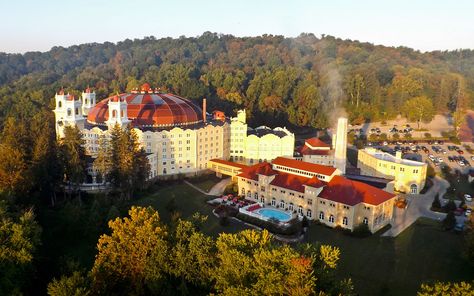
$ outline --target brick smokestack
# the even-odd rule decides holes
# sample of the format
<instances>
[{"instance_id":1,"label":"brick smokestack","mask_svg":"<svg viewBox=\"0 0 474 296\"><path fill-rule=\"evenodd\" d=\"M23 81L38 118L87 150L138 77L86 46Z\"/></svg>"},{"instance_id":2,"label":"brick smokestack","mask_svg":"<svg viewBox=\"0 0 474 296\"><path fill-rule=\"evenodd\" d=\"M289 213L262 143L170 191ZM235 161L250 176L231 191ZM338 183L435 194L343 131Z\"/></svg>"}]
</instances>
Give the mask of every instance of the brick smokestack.
<instances>
[{"instance_id":1,"label":"brick smokestack","mask_svg":"<svg viewBox=\"0 0 474 296\"><path fill-rule=\"evenodd\" d=\"M202 102L203 106L202 104L203 108L202 106L203 121L205 124L207 117L207 105L206 98L203 98L203 104Z\"/></svg>"}]
</instances>

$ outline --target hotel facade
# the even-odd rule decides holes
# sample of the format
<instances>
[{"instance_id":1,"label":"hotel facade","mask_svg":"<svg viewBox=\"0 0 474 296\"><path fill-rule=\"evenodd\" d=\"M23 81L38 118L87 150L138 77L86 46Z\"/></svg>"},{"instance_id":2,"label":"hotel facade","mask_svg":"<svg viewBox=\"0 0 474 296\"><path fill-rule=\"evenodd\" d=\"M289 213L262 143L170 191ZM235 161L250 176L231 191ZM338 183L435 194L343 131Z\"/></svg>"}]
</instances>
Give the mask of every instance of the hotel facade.
<instances>
[{"instance_id":1,"label":"hotel facade","mask_svg":"<svg viewBox=\"0 0 474 296\"><path fill-rule=\"evenodd\" d=\"M394 202L396 198L395 194L369 185L361 182L348 179L340 175L341 171L333 167L309 163L282 157L278 157L270 163L264 162L245 168L237 177L238 182L239 194L251 200L309 219L318 221L331 227L340 227L351 230L362 223L367 225L372 234L391 222L393 214Z\"/></svg>"}]
</instances>

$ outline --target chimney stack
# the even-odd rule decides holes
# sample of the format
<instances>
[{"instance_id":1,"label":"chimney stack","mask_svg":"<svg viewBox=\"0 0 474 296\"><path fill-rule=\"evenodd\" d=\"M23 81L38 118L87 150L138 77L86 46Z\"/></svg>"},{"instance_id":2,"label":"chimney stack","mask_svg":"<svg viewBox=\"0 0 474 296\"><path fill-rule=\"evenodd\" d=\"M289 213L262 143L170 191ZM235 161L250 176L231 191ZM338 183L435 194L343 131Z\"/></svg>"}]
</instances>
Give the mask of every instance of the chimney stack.
<instances>
[{"instance_id":1,"label":"chimney stack","mask_svg":"<svg viewBox=\"0 0 474 296\"><path fill-rule=\"evenodd\" d=\"M205 124L207 117L207 105L206 98L203 98L203 104L202 111L203 117L203 121Z\"/></svg>"},{"instance_id":2,"label":"chimney stack","mask_svg":"<svg viewBox=\"0 0 474 296\"><path fill-rule=\"evenodd\" d=\"M335 167L340 170L343 175L346 171L346 160L347 138L347 126L348 122L347 118L342 117L338 119L337 128L335 134Z\"/></svg>"}]
</instances>

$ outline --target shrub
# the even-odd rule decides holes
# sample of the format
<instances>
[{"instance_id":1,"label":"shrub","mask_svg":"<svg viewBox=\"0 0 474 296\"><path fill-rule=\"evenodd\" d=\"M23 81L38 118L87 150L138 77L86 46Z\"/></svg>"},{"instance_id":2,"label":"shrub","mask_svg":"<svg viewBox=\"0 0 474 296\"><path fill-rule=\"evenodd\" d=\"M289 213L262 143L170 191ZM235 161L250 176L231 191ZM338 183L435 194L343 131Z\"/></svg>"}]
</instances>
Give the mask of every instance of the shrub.
<instances>
[{"instance_id":1,"label":"shrub","mask_svg":"<svg viewBox=\"0 0 474 296\"><path fill-rule=\"evenodd\" d=\"M384 141L388 139L388 137L386 133L381 133L380 136L380 140Z\"/></svg>"},{"instance_id":2,"label":"shrub","mask_svg":"<svg viewBox=\"0 0 474 296\"><path fill-rule=\"evenodd\" d=\"M353 236L358 237L366 237L371 235L371 233L367 224L363 223L360 224L354 227L354 229L352 233Z\"/></svg>"},{"instance_id":3,"label":"shrub","mask_svg":"<svg viewBox=\"0 0 474 296\"><path fill-rule=\"evenodd\" d=\"M454 201L452 200L451 200L444 206L443 207L444 211L448 213L452 211L456 210L457 207Z\"/></svg>"},{"instance_id":4,"label":"shrub","mask_svg":"<svg viewBox=\"0 0 474 296\"><path fill-rule=\"evenodd\" d=\"M424 137L427 139L431 139L432 137L432 135L431 134L427 132L428 133L424 133Z\"/></svg>"},{"instance_id":5,"label":"shrub","mask_svg":"<svg viewBox=\"0 0 474 296\"><path fill-rule=\"evenodd\" d=\"M408 140L412 139L412 135L409 133L405 133L404 138Z\"/></svg>"},{"instance_id":6,"label":"shrub","mask_svg":"<svg viewBox=\"0 0 474 296\"><path fill-rule=\"evenodd\" d=\"M456 219L453 211L449 211L447 215L445 219L444 219L442 223L443 223L443 227L447 230L449 230L453 229L456 223Z\"/></svg>"},{"instance_id":7,"label":"shrub","mask_svg":"<svg viewBox=\"0 0 474 296\"><path fill-rule=\"evenodd\" d=\"M232 182L225 187L224 192L225 195L230 194L237 195L238 193L238 186L237 182Z\"/></svg>"},{"instance_id":8,"label":"shrub","mask_svg":"<svg viewBox=\"0 0 474 296\"><path fill-rule=\"evenodd\" d=\"M392 136L393 141L394 140L396 140L400 139L400 135L398 133L394 133Z\"/></svg>"},{"instance_id":9,"label":"shrub","mask_svg":"<svg viewBox=\"0 0 474 296\"><path fill-rule=\"evenodd\" d=\"M440 195L436 194L433 201L431 206L431 210L438 211L441 209L441 203L439 197L439 196Z\"/></svg>"}]
</instances>

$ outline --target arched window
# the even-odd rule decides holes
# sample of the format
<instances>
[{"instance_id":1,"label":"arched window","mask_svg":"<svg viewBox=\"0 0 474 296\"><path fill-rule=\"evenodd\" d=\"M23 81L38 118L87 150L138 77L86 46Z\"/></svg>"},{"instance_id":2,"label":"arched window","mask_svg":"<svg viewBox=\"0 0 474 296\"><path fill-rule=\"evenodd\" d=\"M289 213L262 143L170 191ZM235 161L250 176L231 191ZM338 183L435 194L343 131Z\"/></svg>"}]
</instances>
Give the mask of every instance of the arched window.
<instances>
[{"instance_id":1,"label":"arched window","mask_svg":"<svg viewBox=\"0 0 474 296\"><path fill-rule=\"evenodd\" d=\"M86 106L88 103L88 99L86 97L85 102Z\"/></svg>"},{"instance_id":2,"label":"arched window","mask_svg":"<svg viewBox=\"0 0 474 296\"><path fill-rule=\"evenodd\" d=\"M251 192L249 190L247 193L247 196L250 200L251 196Z\"/></svg>"},{"instance_id":3,"label":"arched window","mask_svg":"<svg viewBox=\"0 0 474 296\"><path fill-rule=\"evenodd\" d=\"M334 219L335 220L333 215L330 215L329 220L330 223L334 223Z\"/></svg>"},{"instance_id":4,"label":"arched window","mask_svg":"<svg viewBox=\"0 0 474 296\"><path fill-rule=\"evenodd\" d=\"M114 110L112 112L112 118L117 118L117 112L118 111Z\"/></svg>"},{"instance_id":5,"label":"arched window","mask_svg":"<svg viewBox=\"0 0 474 296\"><path fill-rule=\"evenodd\" d=\"M77 108L75 108L75 114L78 115L79 115L79 109Z\"/></svg>"},{"instance_id":6,"label":"arched window","mask_svg":"<svg viewBox=\"0 0 474 296\"><path fill-rule=\"evenodd\" d=\"M276 206L276 202L275 198L272 198L271 204L272 206Z\"/></svg>"},{"instance_id":7,"label":"arched window","mask_svg":"<svg viewBox=\"0 0 474 296\"><path fill-rule=\"evenodd\" d=\"M319 215L319 219L322 220L324 220L324 212L321 211Z\"/></svg>"},{"instance_id":8,"label":"arched window","mask_svg":"<svg viewBox=\"0 0 474 296\"><path fill-rule=\"evenodd\" d=\"M293 203L290 203L288 208L289 208L290 211L293 211L294 210L294 206Z\"/></svg>"},{"instance_id":9,"label":"arched window","mask_svg":"<svg viewBox=\"0 0 474 296\"><path fill-rule=\"evenodd\" d=\"M302 206L299 206L298 209L298 214L302 215L303 214L303 210Z\"/></svg>"},{"instance_id":10,"label":"arched window","mask_svg":"<svg viewBox=\"0 0 474 296\"><path fill-rule=\"evenodd\" d=\"M263 195L262 195L260 199L260 202L264 204L265 203L265 199Z\"/></svg>"},{"instance_id":11,"label":"arched window","mask_svg":"<svg viewBox=\"0 0 474 296\"><path fill-rule=\"evenodd\" d=\"M309 209L308 208L306 215L308 218L312 218L312 211Z\"/></svg>"},{"instance_id":12,"label":"arched window","mask_svg":"<svg viewBox=\"0 0 474 296\"><path fill-rule=\"evenodd\" d=\"M257 200L258 200L258 194L256 191L254 194L254 199Z\"/></svg>"},{"instance_id":13,"label":"arched window","mask_svg":"<svg viewBox=\"0 0 474 296\"><path fill-rule=\"evenodd\" d=\"M163 169L163 174L166 175L167 173L166 168Z\"/></svg>"},{"instance_id":14,"label":"arched window","mask_svg":"<svg viewBox=\"0 0 474 296\"><path fill-rule=\"evenodd\" d=\"M413 194L417 194L418 192L418 188L416 184L412 184L410 187L410 193Z\"/></svg>"},{"instance_id":15,"label":"arched window","mask_svg":"<svg viewBox=\"0 0 474 296\"><path fill-rule=\"evenodd\" d=\"M347 226L348 224L348 218L347 217L343 217L342 224Z\"/></svg>"},{"instance_id":16,"label":"arched window","mask_svg":"<svg viewBox=\"0 0 474 296\"><path fill-rule=\"evenodd\" d=\"M286 201L282 200L280 202L280 208L285 208L285 202Z\"/></svg>"},{"instance_id":17,"label":"arched window","mask_svg":"<svg viewBox=\"0 0 474 296\"><path fill-rule=\"evenodd\" d=\"M366 216L363 220L363 223L367 225L368 225L368 219Z\"/></svg>"}]
</instances>

